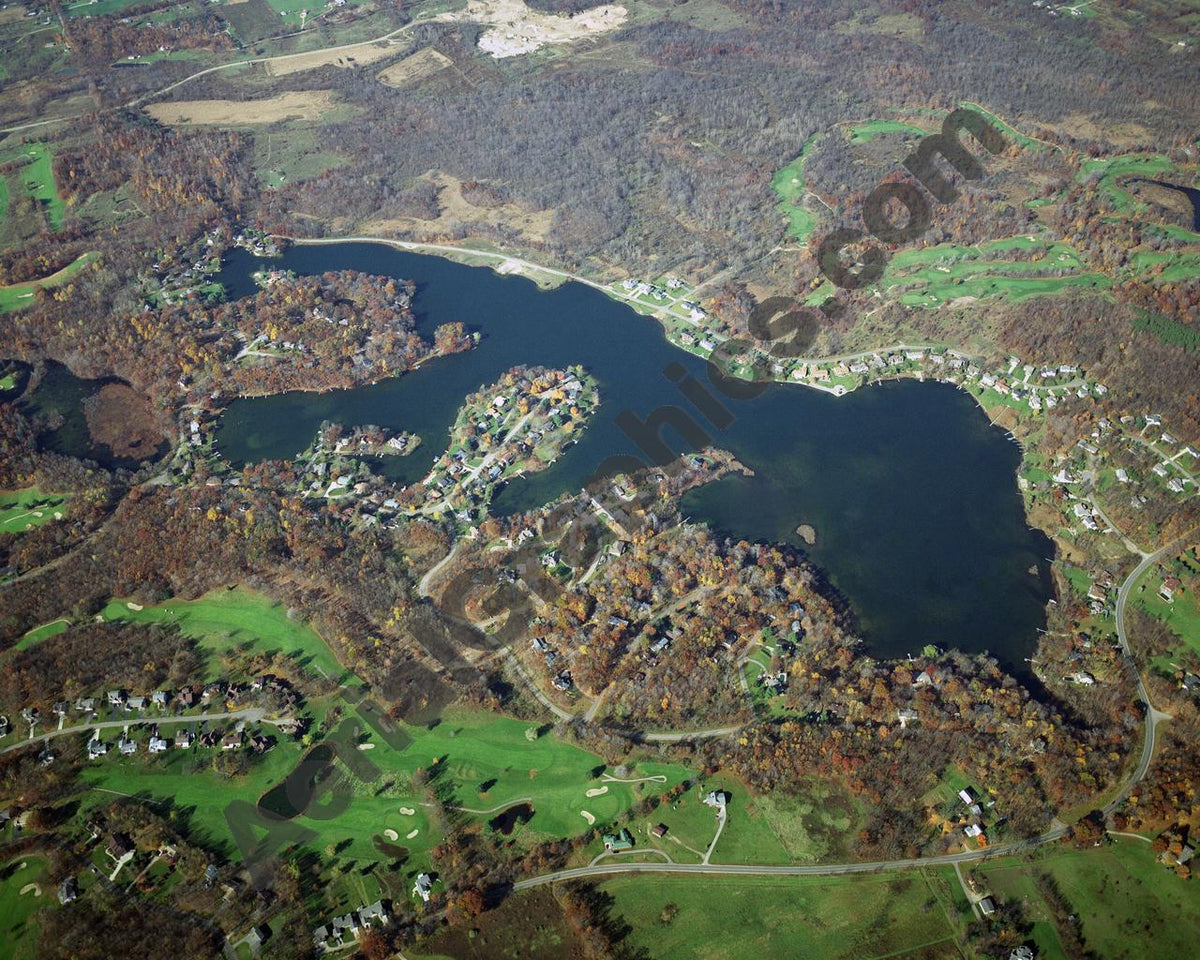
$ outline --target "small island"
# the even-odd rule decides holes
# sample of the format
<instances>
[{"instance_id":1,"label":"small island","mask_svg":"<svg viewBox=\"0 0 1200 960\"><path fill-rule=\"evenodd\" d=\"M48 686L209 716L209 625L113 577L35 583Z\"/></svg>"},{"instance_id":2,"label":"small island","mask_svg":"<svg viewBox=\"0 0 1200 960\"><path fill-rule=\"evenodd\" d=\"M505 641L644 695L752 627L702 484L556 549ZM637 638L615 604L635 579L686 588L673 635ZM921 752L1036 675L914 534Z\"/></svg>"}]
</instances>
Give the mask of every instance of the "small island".
<instances>
[{"instance_id":1,"label":"small island","mask_svg":"<svg viewBox=\"0 0 1200 960\"><path fill-rule=\"evenodd\" d=\"M447 510L466 516L485 511L498 485L513 477L546 469L585 425L599 404L596 382L578 365L561 370L537 366L518 366L509 370L495 383L468 396L451 428L449 445L420 484L409 489L415 495L414 512L437 515Z\"/></svg>"}]
</instances>

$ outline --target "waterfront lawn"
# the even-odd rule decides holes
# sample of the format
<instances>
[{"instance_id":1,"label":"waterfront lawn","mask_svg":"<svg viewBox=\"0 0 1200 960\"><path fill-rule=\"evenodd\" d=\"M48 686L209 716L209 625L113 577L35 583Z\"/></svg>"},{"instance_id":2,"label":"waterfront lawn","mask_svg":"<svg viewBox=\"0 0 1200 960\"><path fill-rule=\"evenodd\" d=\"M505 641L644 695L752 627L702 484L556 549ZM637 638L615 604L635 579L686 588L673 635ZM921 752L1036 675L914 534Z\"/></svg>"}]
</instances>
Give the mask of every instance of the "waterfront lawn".
<instances>
[{"instance_id":1,"label":"waterfront lawn","mask_svg":"<svg viewBox=\"0 0 1200 960\"><path fill-rule=\"evenodd\" d=\"M690 878L621 876L605 882L601 888L614 898L612 913L631 928L630 942L658 960L690 960L719 957L723 960L758 960L763 957L820 957L826 960L901 957L923 947L922 957L931 960L960 956L954 942L956 929L940 905L950 898L943 878L916 873L895 874L852 877L774 878Z\"/></svg>"},{"instance_id":2,"label":"waterfront lawn","mask_svg":"<svg viewBox=\"0 0 1200 960\"><path fill-rule=\"evenodd\" d=\"M1138 960L1168 960L1193 954L1195 931L1200 928L1200 891L1193 882L1182 881L1171 870L1157 863L1150 843L1129 838L1117 838L1113 844L1102 848L1084 850L1054 849L1027 865L1011 861L981 870L992 889L1001 894L1021 895L1022 887L1016 877L1044 872L1051 876L1078 919L1086 947L1098 957L1132 957L1131 944L1135 944ZM1039 894L1031 911L1034 917L1053 916Z\"/></svg>"},{"instance_id":3,"label":"waterfront lawn","mask_svg":"<svg viewBox=\"0 0 1200 960\"><path fill-rule=\"evenodd\" d=\"M65 497L41 492L34 486L22 490L7 492L0 492L0 533L18 533L62 517L61 507L67 502Z\"/></svg>"},{"instance_id":4,"label":"waterfront lawn","mask_svg":"<svg viewBox=\"0 0 1200 960\"><path fill-rule=\"evenodd\" d=\"M37 927L31 917L38 909L54 902L54 891L46 871L47 862L36 856L22 856L0 866L0 958L7 960L23 960L34 956L34 944L37 938ZM36 896L33 891L22 894L21 889L30 884L38 884L42 895Z\"/></svg>"},{"instance_id":5,"label":"waterfront lawn","mask_svg":"<svg viewBox=\"0 0 1200 960\"><path fill-rule=\"evenodd\" d=\"M305 622L291 619L282 605L263 595L242 587L215 590L193 601L170 600L160 604L137 609L126 600L112 600L101 613L106 620L125 620L137 622L163 622L177 624L182 634L195 639L210 659L209 672L214 677L221 674L216 662L221 655L241 649L264 653L278 652L296 661L301 667L339 682L357 682L337 661L332 652L317 633Z\"/></svg>"}]
</instances>

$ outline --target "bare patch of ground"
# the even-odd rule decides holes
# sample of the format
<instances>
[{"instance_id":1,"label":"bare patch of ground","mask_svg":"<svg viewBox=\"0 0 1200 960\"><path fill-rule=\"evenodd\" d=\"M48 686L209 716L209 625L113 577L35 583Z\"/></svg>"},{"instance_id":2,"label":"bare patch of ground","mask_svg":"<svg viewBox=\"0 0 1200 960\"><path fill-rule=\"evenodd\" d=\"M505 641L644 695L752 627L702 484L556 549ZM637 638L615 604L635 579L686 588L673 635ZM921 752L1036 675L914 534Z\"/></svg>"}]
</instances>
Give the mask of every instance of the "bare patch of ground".
<instances>
[{"instance_id":1,"label":"bare patch of ground","mask_svg":"<svg viewBox=\"0 0 1200 960\"><path fill-rule=\"evenodd\" d=\"M290 119L317 120L333 106L333 92L328 90L286 92L271 98L246 101L218 100L202 100L156 103L146 107L147 113L155 119L169 125L215 125L228 126L246 124L265 124Z\"/></svg>"},{"instance_id":2,"label":"bare patch of ground","mask_svg":"<svg viewBox=\"0 0 1200 960\"><path fill-rule=\"evenodd\" d=\"M89 432L95 442L109 447L115 456L124 458L145 459L152 456L165 437L150 401L125 384L112 383L104 386L84 402L84 412Z\"/></svg>"},{"instance_id":3,"label":"bare patch of ground","mask_svg":"<svg viewBox=\"0 0 1200 960\"><path fill-rule=\"evenodd\" d=\"M1090 139L1108 142L1119 148L1128 148L1151 142L1154 138L1147 128L1135 122L1105 123L1097 123L1093 118L1080 114L1074 114L1054 125L1064 133L1084 139Z\"/></svg>"},{"instance_id":4,"label":"bare patch of ground","mask_svg":"<svg viewBox=\"0 0 1200 960\"><path fill-rule=\"evenodd\" d=\"M453 60L431 47L427 47L382 70L377 74L377 78L386 85L398 88L414 85L438 73L445 68L453 65Z\"/></svg>"},{"instance_id":5,"label":"bare patch of ground","mask_svg":"<svg viewBox=\"0 0 1200 960\"><path fill-rule=\"evenodd\" d=\"M545 45L571 42L617 29L625 23L628 13L625 7L618 5L598 6L570 17L542 13L529 8L523 0L470 0L465 10L442 14L434 19L447 22L472 22L488 26L478 41L479 48L497 59L517 56L533 52Z\"/></svg>"},{"instance_id":6,"label":"bare patch of ground","mask_svg":"<svg viewBox=\"0 0 1200 960\"><path fill-rule=\"evenodd\" d=\"M397 53L396 47L388 42L364 42L364 43L324 50L319 50L273 59L266 64L268 72L273 76L282 76L323 66L332 65L344 68L352 68L372 63Z\"/></svg>"},{"instance_id":7,"label":"bare patch of ground","mask_svg":"<svg viewBox=\"0 0 1200 960\"><path fill-rule=\"evenodd\" d=\"M435 220L410 217L380 219L366 222L362 228L364 233L385 235L396 233L412 234L419 240L434 240L444 238L463 226L482 225L493 227L502 225L519 232L527 242L541 244L553 224L554 210L530 211L514 203L501 203L485 206L473 205L462 196L462 181L443 173L432 173L429 178L437 185L439 215Z\"/></svg>"}]
</instances>

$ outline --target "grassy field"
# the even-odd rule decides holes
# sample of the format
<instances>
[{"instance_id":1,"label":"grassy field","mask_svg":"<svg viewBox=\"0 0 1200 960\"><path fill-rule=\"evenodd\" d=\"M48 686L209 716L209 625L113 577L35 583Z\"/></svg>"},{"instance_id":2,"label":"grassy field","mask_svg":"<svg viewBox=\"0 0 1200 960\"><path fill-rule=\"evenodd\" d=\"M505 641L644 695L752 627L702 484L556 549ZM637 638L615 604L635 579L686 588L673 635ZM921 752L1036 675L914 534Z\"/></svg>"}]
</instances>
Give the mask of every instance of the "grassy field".
<instances>
[{"instance_id":1,"label":"grassy field","mask_svg":"<svg viewBox=\"0 0 1200 960\"><path fill-rule=\"evenodd\" d=\"M1112 281L1104 274L1084 272L1084 264L1078 253L1067 244L1047 242L1032 236L1018 236L970 247L947 244L899 252L888 264L880 285L896 294L900 302L910 306L936 307L958 298L981 298L999 296L1015 301L1028 297L1054 295L1069 287L1108 288ZM1041 255L1031 260L1006 260L1003 253L1014 250L1030 251Z\"/></svg>"},{"instance_id":2,"label":"grassy field","mask_svg":"<svg viewBox=\"0 0 1200 960\"><path fill-rule=\"evenodd\" d=\"M787 236L804 243L816 225L816 217L805 208L804 201L806 190L803 173L803 169L806 157L814 142L815 137L810 137L797 158L778 171L771 180L771 186L779 198L778 209L788 218Z\"/></svg>"},{"instance_id":3,"label":"grassy field","mask_svg":"<svg viewBox=\"0 0 1200 960\"><path fill-rule=\"evenodd\" d=\"M34 956L33 942L36 938L36 926L30 918L37 909L55 901L46 872L46 862L38 857L30 856L6 863L0 870L0 960L25 960ZM29 884L40 884L42 896L35 896L32 891L21 895L21 890Z\"/></svg>"},{"instance_id":4,"label":"grassy field","mask_svg":"<svg viewBox=\"0 0 1200 960\"><path fill-rule=\"evenodd\" d=\"M67 281L83 267L94 260L99 255L93 251L81 255L75 261L53 274L43 279L5 286L0 286L0 313L9 312L30 305L37 287L54 288Z\"/></svg>"},{"instance_id":5,"label":"grassy field","mask_svg":"<svg viewBox=\"0 0 1200 960\"><path fill-rule=\"evenodd\" d=\"M1050 919L1052 915L1032 880L1035 873L1049 873L1079 919L1081 932L1087 946L1096 956L1111 960L1170 960L1194 954L1195 933L1200 927L1200 890L1194 882L1185 882L1157 863L1150 843L1120 837L1112 846L1082 851L1055 849L1029 864L1011 862L979 870L995 896L1021 899L1029 918L1035 922L1035 938L1039 946L1038 957L1063 957Z\"/></svg>"},{"instance_id":6,"label":"grassy field","mask_svg":"<svg viewBox=\"0 0 1200 960\"><path fill-rule=\"evenodd\" d=\"M279 652L293 659L301 666L323 676L342 682L352 679L317 633L305 622L292 619L281 605L258 593L239 587L234 589L213 591L194 601L168 601L158 605L135 609L127 600L114 600L101 612L105 619L141 622L165 622L177 624L184 635L196 639L202 649L215 658L224 653L241 649L254 649L260 652Z\"/></svg>"},{"instance_id":7,"label":"grassy field","mask_svg":"<svg viewBox=\"0 0 1200 960\"><path fill-rule=\"evenodd\" d=\"M10 176L8 193L15 194L14 187L25 192L44 206L49 224L54 230L61 227L65 213L65 203L58 195L55 185L52 166L53 154L50 146L41 142L33 142L0 156L0 163L10 163L24 159L24 163Z\"/></svg>"},{"instance_id":8,"label":"grassy field","mask_svg":"<svg viewBox=\"0 0 1200 960\"><path fill-rule=\"evenodd\" d=\"M346 163L348 159L328 149L315 130L297 127L280 130L273 130L255 138L253 165L260 182L271 187L278 187L284 183L311 179L328 170Z\"/></svg>"},{"instance_id":9,"label":"grassy field","mask_svg":"<svg viewBox=\"0 0 1200 960\"><path fill-rule=\"evenodd\" d=\"M1171 603L1165 602L1157 592L1162 579L1153 568L1142 579L1134 590L1132 597L1135 603L1152 616L1165 622L1194 651L1200 654L1200 604L1194 594L1183 590L1177 590Z\"/></svg>"},{"instance_id":10,"label":"grassy field","mask_svg":"<svg viewBox=\"0 0 1200 960\"><path fill-rule=\"evenodd\" d=\"M622 877L605 882L602 889L615 899L612 912L634 928L629 939L657 960L760 960L765 957L821 958L827 960L901 957L922 947L926 958L958 957L955 926L946 913L952 897L945 879L938 874L914 873L853 878L739 879L712 878Z\"/></svg>"},{"instance_id":11,"label":"grassy field","mask_svg":"<svg viewBox=\"0 0 1200 960\"><path fill-rule=\"evenodd\" d=\"M363 742L374 746L362 756L375 769L369 776L342 763L338 764L348 805L334 818L297 817L295 823L316 833L311 845L318 852L334 847L338 860L369 862L381 858L375 844L388 829L395 831L411 866L429 866L431 849L443 838L413 777L418 769L427 772L440 798L454 809L452 815L490 830L488 823L507 807L524 802L533 806L533 817L510 834L519 843L579 835L589 827L579 810L587 809L595 815L598 827L624 814L641 796L665 790L686 778L689 771L678 765L643 762L624 775L628 778L661 777L667 782L603 783L599 778L604 765L600 757L545 734L531 742L525 735L530 725L507 718L466 713L450 716L428 728L403 725L386 738L366 728ZM211 770L212 752L172 751L163 756L110 757L85 769L85 780L106 790L173 802L183 813L196 839L236 856L236 847L224 810L232 800L254 804L269 788L283 781L307 749L291 741L280 743L243 776L223 781ZM585 790L608 786L603 796L587 798ZM319 719L327 714L330 703L313 704ZM89 802L103 802L103 794L92 794Z\"/></svg>"},{"instance_id":12,"label":"grassy field","mask_svg":"<svg viewBox=\"0 0 1200 960\"><path fill-rule=\"evenodd\" d=\"M0 533L18 533L62 517L61 508L66 501L65 497L41 492L35 486L21 490L8 492L0 492Z\"/></svg>"},{"instance_id":13,"label":"grassy field","mask_svg":"<svg viewBox=\"0 0 1200 960\"><path fill-rule=\"evenodd\" d=\"M66 618L61 618L36 627L29 631L13 646L12 650L20 651L34 645L43 640L58 634L67 629L71 621Z\"/></svg>"},{"instance_id":14,"label":"grassy field","mask_svg":"<svg viewBox=\"0 0 1200 960\"><path fill-rule=\"evenodd\" d=\"M267 0L271 8L279 14L282 22L290 26L299 26L302 21L302 12L310 20L326 11L328 4L323 0Z\"/></svg>"},{"instance_id":15,"label":"grassy field","mask_svg":"<svg viewBox=\"0 0 1200 960\"><path fill-rule=\"evenodd\" d=\"M893 133L905 133L919 135L923 135L929 132L919 127L905 122L890 120L875 120L854 125L849 128L851 134L850 143L859 143L866 142L878 136Z\"/></svg>"}]
</instances>

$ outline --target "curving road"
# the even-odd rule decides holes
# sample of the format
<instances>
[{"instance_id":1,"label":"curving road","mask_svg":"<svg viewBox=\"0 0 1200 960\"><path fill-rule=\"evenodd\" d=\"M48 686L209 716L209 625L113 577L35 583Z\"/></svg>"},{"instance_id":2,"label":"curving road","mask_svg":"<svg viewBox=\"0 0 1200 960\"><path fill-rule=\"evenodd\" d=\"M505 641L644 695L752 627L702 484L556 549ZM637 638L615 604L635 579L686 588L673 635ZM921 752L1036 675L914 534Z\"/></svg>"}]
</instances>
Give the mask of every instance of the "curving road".
<instances>
[{"instance_id":1,"label":"curving road","mask_svg":"<svg viewBox=\"0 0 1200 960\"><path fill-rule=\"evenodd\" d=\"M963 864L1019 853L1061 840L1070 828L1065 825L1058 825L1037 837L1027 840L994 845L984 849L937 856L854 863L798 865L607 863L552 872L515 882L514 891L552 883L620 873L660 873L783 877L836 875ZM1151 566L1180 549L1182 544L1200 533L1198 526L1150 554L1142 554L1142 559L1122 583L1119 589L1115 615L1118 638L1124 654L1131 665L1133 657L1125 622L1128 599L1137 581ZM1145 732L1141 757L1124 786L1102 810L1107 817L1127 797L1131 789L1144 778L1153 759L1157 721L1170 716L1155 709L1140 673L1134 667L1138 694L1146 709Z\"/></svg>"},{"instance_id":2,"label":"curving road","mask_svg":"<svg viewBox=\"0 0 1200 960\"><path fill-rule=\"evenodd\" d=\"M1166 557L1178 552L1183 544L1200 533L1200 527L1196 527L1151 554L1146 554L1120 586L1115 611L1115 617L1118 639L1123 653L1135 674L1138 695L1145 707L1146 712L1142 754L1133 774L1123 789L1102 809L1107 816L1127 797L1130 791L1145 775L1153 759L1157 721L1170 716L1155 709L1140 672L1134 664L1132 649L1128 639L1126 625L1126 611L1128 600L1136 583L1149 568Z\"/></svg>"}]
</instances>

